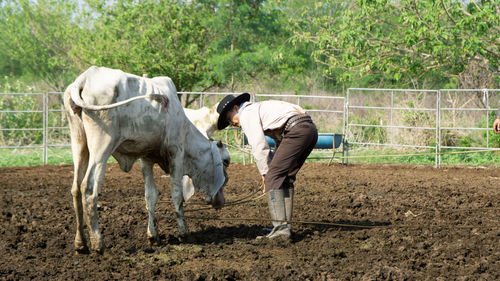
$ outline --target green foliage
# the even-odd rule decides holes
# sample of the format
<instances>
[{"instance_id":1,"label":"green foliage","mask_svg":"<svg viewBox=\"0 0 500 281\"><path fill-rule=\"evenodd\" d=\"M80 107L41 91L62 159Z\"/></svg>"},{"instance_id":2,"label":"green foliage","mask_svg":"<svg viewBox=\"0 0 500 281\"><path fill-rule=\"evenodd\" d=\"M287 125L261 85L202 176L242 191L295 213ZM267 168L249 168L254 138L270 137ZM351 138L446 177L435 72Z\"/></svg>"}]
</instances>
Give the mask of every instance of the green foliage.
<instances>
[{"instance_id":1,"label":"green foliage","mask_svg":"<svg viewBox=\"0 0 500 281\"><path fill-rule=\"evenodd\" d=\"M76 27L72 20L75 3L69 0L42 0L36 1L22 0L20 1L3 1L0 11L0 57L8 58L4 67L4 74L13 74L21 72L25 75L29 75L38 80L42 80L49 90L62 90L73 77L76 69L69 54L74 42L73 37Z\"/></svg>"},{"instance_id":2,"label":"green foliage","mask_svg":"<svg viewBox=\"0 0 500 281\"><path fill-rule=\"evenodd\" d=\"M264 85L274 91L284 90L306 92L319 88L337 90L348 84L359 87L383 87L442 88L469 85L466 80L488 77L485 81L476 83L490 88L498 85L499 53L499 4L494 1L386 1L363 1L329 0L311 3L304 0L198 0L194 1L154 0L139 1L133 0L88 0L84 1L70 0L3 0L0 12L0 75L27 76L45 89L61 91L80 73L92 65L112 67L140 75L146 73L150 76L166 75L172 77L179 90L206 90L214 87L234 89L242 89L253 84Z\"/></svg>"},{"instance_id":3,"label":"green foliage","mask_svg":"<svg viewBox=\"0 0 500 281\"><path fill-rule=\"evenodd\" d=\"M24 82L20 79L14 79L10 76L3 76L5 77L0 77L0 93L34 93L35 91L34 87Z\"/></svg>"},{"instance_id":4,"label":"green foliage","mask_svg":"<svg viewBox=\"0 0 500 281\"><path fill-rule=\"evenodd\" d=\"M151 77L161 75L170 76L180 91L206 90L212 87L241 87L264 78L286 81L291 79L302 87L302 75L306 80L314 66L311 59L309 44L293 47L289 44L290 32L286 15L281 7L264 0L200 0L196 1L150 0L145 1L125 0L114 1L98 0L78 1L74 0L36 1L25 0L19 1L7 0L2 2L2 9L0 13L0 74L29 76L47 89L61 91L80 73L92 65L106 66L141 75L145 73ZM322 75L310 75L321 79ZM295 88L291 82L288 87Z\"/></svg>"},{"instance_id":5,"label":"green foliage","mask_svg":"<svg viewBox=\"0 0 500 281\"><path fill-rule=\"evenodd\" d=\"M387 84L407 84L417 87L425 80L429 80L436 84L443 83L442 77L454 77L463 72L473 61L481 61L489 66L490 70L498 74L499 64L499 25L500 17L498 4L494 1L468 2L448 0L442 1L416 1L412 0L394 1L383 0L377 1L356 1L328 0L305 8L304 17L295 19L295 42L307 41L314 44L315 50L313 54L315 60L325 65L327 73L334 73L340 69L344 70L337 73L338 79L349 82L373 76ZM335 11L324 15L325 8L329 11Z\"/></svg>"},{"instance_id":6,"label":"green foliage","mask_svg":"<svg viewBox=\"0 0 500 281\"><path fill-rule=\"evenodd\" d=\"M85 16L89 25L84 27L89 32L84 32L76 47L75 54L87 65L101 65L119 69L140 75L144 73L151 77L158 76L171 76L179 91L192 89L195 84L199 82L203 74L208 71L205 61L208 54L207 42L210 42L211 35L203 23L205 15L211 16L207 11L198 7L195 1L181 2L170 0L148 1L121 0L111 4L107 1L91 1L89 10Z\"/></svg>"}]
</instances>

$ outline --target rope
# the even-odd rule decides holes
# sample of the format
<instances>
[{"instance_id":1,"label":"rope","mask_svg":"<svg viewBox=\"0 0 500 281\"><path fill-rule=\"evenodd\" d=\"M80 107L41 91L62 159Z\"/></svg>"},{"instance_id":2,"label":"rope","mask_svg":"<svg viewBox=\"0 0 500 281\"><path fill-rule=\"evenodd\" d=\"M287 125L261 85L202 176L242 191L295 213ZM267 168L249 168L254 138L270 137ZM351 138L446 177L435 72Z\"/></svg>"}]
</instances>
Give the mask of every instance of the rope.
<instances>
[{"instance_id":1,"label":"rope","mask_svg":"<svg viewBox=\"0 0 500 281\"><path fill-rule=\"evenodd\" d=\"M423 210L421 208L418 214L414 214L415 217L418 216L435 213L446 214L460 212L481 212L496 211L500 211L500 207L492 207L470 208L444 208L440 207L437 209L433 209L427 208ZM263 194L251 200L247 200L239 202L240 199L236 200L231 203L225 203L230 206L242 204L247 202L254 201L265 195ZM133 202L138 202L143 200L145 198L139 197L133 197L128 201ZM164 202L171 202L171 200L158 200L157 203ZM341 212L343 210L335 209L329 209L329 211ZM109 204L109 201L101 200L100 202L104 204ZM249 197L256 192L246 196L241 199L245 199L245 197ZM210 207L206 209L214 209Z\"/></svg>"},{"instance_id":2,"label":"rope","mask_svg":"<svg viewBox=\"0 0 500 281\"><path fill-rule=\"evenodd\" d=\"M226 145L228 147L235 149L239 151L247 154L251 156L251 152L249 150L243 149L237 146L231 145L227 143L224 143L224 145Z\"/></svg>"},{"instance_id":3,"label":"rope","mask_svg":"<svg viewBox=\"0 0 500 281\"><path fill-rule=\"evenodd\" d=\"M257 190L247 196L244 197L239 199L232 202L225 203L228 205L239 205L239 204L251 201L256 200L263 196L265 194L262 194L256 198L248 200L245 200L251 197L260 192L261 192L261 190Z\"/></svg>"},{"instance_id":4,"label":"rope","mask_svg":"<svg viewBox=\"0 0 500 281\"><path fill-rule=\"evenodd\" d=\"M261 191L260 190L256 190L248 195L234 201L228 202L225 203L225 206L232 205L237 205L237 203L251 197L257 193ZM190 202L186 202L185 206L192 205L207 205L207 203L206 202L196 201L192 201ZM162 201L157 201L160 202L171 202L171 200L160 200ZM246 200L245 202L247 202Z\"/></svg>"},{"instance_id":5,"label":"rope","mask_svg":"<svg viewBox=\"0 0 500 281\"><path fill-rule=\"evenodd\" d=\"M300 224L319 225L353 228L375 228L379 227L390 228L405 228L410 229L431 227L440 228L456 228L460 229L481 228L486 228L489 226L481 225L429 225L401 224L381 223L369 225L352 224L338 223L326 221L315 221L293 220L288 223ZM246 221L269 222L275 221L284 222L289 222L285 220L276 220L260 218L233 218L213 216L183 216L187 219L202 220L234 221ZM264 193L254 198L246 200L245 199L255 194L258 190L251 194L227 204L230 206L238 205L257 200L265 195ZM446 210L443 211L464 211L483 210L481 211L496 210L500 208L488 208L466 209ZM184 212L191 212L205 210L212 210L212 207L207 207L205 208L194 209L188 210L184 210ZM166 219L173 220L173 216L161 216ZM429 213L433 211L427 210L423 213ZM498 225L492 226L490 228L498 227ZM424 214L422 213L415 216L415 217Z\"/></svg>"},{"instance_id":6,"label":"rope","mask_svg":"<svg viewBox=\"0 0 500 281\"><path fill-rule=\"evenodd\" d=\"M370 225L352 224L337 223L326 221L320 222L316 221L293 220L288 223L295 224L299 224L320 225L341 227L356 228L367 228L371 229L376 228L405 228L409 229L422 228L455 228L459 229L482 228L498 228L499 225L490 226L490 227L483 225L455 225L457 224L449 225L427 225L405 224L392 224L391 222L383 223L375 223ZM184 218L198 220L208 220L231 221L246 221L269 222L275 221L282 222L289 222L285 220L276 220L260 218L230 218L226 217L204 216L184 216ZM166 219L172 220L173 218L169 216L162 216Z\"/></svg>"},{"instance_id":7,"label":"rope","mask_svg":"<svg viewBox=\"0 0 500 281\"><path fill-rule=\"evenodd\" d=\"M254 198L248 199L249 200L244 200L244 198L231 202L226 203L225 206L232 206L239 205L253 201L257 200L261 198L266 194L264 193L262 193L262 194ZM192 212L206 210L211 210L214 208L210 207L203 207L205 208L191 209L187 209L183 211L185 212ZM253 196L256 192L254 192L254 193L246 197L247 199L249 196ZM260 191L256 191L258 192Z\"/></svg>"},{"instance_id":8,"label":"rope","mask_svg":"<svg viewBox=\"0 0 500 281\"><path fill-rule=\"evenodd\" d=\"M184 216L184 218L200 220L207 220L207 219L223 221L248 221L271 222L289 222L286 220L276 220L260 218L235 218L219 217L211 216L213 217L203 216ZM378 225L363 225L347 224L328 222L307 221L299 220L293 220L289 223L302 224L325 225L343 227L366 228L372 228L382 226L390 226L389 224L385 225L382 224ZM169 218L171 217L166 217Z\"/></svg>"}]
</instances>

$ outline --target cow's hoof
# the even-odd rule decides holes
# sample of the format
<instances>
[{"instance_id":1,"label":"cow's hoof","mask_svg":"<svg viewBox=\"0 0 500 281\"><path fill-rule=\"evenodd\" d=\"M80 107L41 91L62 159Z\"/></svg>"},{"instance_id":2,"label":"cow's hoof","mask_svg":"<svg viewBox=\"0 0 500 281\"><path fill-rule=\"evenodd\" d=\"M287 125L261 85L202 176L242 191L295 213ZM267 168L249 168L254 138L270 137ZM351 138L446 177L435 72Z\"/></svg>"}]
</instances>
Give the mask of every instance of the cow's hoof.
<instances>
[{"instance_id":1,"label":"cow's hoof","mask_svg":"<svg viewBox=\"0 0 500 281\"><path fill-rule=\"evenodd\" d=\"M89 249L86 244L86 243L82 242L84 241L79 240L75 240L74 246L75 248L75 252L78 254L87 254L89 253Z\"/></svg>"},{"instance_id":2,"label":"cow's hoof","mask_svg":"<svg viewBox=\"0 0 500 281\"><path fill-rule=\"evenodd\" d=\"M158 246L160 244L160 240L159 237L148 237L148 246Z\"/></svg>"},{"instance_id":3,"label":"cow's hoof","mask_svg":"<svg viewBox=\"0 0 500 281\"><path fill-rule=\"evenodd\" d=\"M88 247L85 246L83 247L76 248L75 246L75 254L89 254L90 252L88 248Z\"/></svg>"},{"instance_id":4,"label":"cow's hoof","mask_svg":"<svg viewBox=\"0 0 500 281\"><path fill-rule=\"evenodd\" d=\"M99 254L103 254L105 249L105 246L102 240L103 239L100 239L96 241L95 240L91 242L92 246L92 251L93 251Z\"/></svg>"},{"instance_id":5,"label":"cow's hoof","mask_svg":"<svg viewBox=\"0 0 500 281\"><path fill-rule=\"evenodd\" d=\"M92 251L100 255L102 255L104 252L105 247L103 245L102 247L96 248L92 248Z\"/></svg>"}]
</instances>

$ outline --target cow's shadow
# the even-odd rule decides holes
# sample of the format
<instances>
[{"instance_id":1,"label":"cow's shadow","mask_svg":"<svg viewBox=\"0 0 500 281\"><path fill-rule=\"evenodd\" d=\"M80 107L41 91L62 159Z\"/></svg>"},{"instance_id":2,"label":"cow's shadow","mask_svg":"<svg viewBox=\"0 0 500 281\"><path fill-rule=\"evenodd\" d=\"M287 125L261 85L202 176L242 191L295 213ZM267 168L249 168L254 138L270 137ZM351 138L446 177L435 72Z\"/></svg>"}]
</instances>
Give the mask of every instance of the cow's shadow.
<instances>
[{"instance_id":1,"label":"cow's shadow","mask_svg":"<svg viewBox=\"0 0 500 281\"><path fill-rule=\"evenodd\" d=\"M238 224L240 225L217 227L211 226L200 230L191 232L188 238L180 239L172 235L163 240L168 244L186 243L203 245L204 244L231 244L239 240L248 240L252 242L256 240L257 236L266 235L270 229L270 225L252 225ZM375 228L392 226L390 222L377 222L366 220L361 221L345 221L321 222L314 224L296 224L292 227L294 229L291 241L292 243L299 242L309 237L316 235L328 235L328 232L335 230L340 231L357 231Z\"/></svg>"}]
</instances>

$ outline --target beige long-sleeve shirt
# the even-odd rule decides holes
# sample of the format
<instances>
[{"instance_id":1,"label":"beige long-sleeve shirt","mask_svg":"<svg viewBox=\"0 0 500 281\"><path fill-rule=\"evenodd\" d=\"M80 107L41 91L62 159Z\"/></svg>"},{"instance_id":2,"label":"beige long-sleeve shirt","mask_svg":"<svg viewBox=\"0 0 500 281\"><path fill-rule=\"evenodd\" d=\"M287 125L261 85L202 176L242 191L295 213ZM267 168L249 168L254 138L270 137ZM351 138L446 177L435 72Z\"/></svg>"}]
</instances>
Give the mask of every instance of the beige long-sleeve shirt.
<instances>
[{"instance_id":1,"label":"beige long-sleeve shirt","mask_svg":"<svg viewBox=\"0 0 500 281\"><path fill-rule=\"evenodd\" d=\"M277 139L269 132L282 127L290 117L305 112L300 106L286 102L274 100L268 100L270 101L265 101L248 104L241 109L239 113L239 120L241 128L246 135L259 171L261 175L266 175L271 160L269 156L270 149L267 141L265 137L266 133L270 138Z\"/></svg>"}]
</instances>

